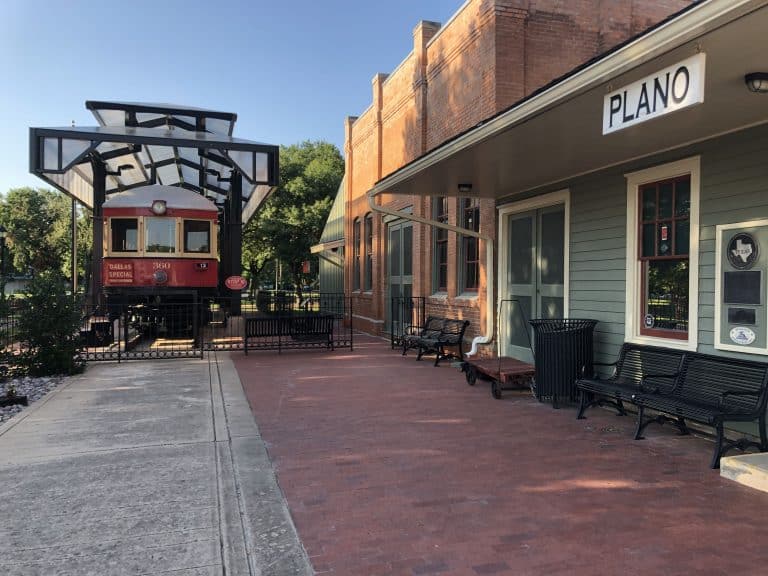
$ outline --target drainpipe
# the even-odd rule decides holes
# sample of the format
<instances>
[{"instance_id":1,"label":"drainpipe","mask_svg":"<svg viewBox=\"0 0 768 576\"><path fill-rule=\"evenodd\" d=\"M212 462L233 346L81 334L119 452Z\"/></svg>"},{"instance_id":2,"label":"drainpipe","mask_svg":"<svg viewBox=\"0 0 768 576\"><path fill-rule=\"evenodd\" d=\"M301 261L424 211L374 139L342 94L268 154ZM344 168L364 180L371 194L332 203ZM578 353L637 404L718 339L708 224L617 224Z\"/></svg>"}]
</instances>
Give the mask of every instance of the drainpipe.
<instances>
[{"instance_id":1,"label":"drainpipe","mask_svg":"<svg viewBox=\"0 0 768 576\"><path fill-rule=\"evenodd\" d=\"M494 250L492 237L449 224L384 207L376 204L374 198L379 192L372 190L367 193L368 203L372 211L416 222L436 228L444 229L458 234L477 238L484 241L486 248L486 321L487 327L486 334L473 338L471 349L464 355L471 356L476 354L479 345L489 345L493 340L495 318L493 304L493 288Z\"/></svg>"}]
</instances>

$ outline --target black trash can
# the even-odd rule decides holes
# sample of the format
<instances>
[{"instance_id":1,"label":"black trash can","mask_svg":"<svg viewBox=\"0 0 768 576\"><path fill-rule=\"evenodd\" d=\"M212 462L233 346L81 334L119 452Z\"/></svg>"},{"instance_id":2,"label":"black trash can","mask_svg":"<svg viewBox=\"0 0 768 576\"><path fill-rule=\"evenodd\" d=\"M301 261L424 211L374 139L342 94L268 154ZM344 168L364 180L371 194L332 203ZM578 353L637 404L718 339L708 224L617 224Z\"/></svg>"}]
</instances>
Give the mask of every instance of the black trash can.
<instances>
[{"instance_id":1,"label":"black trash can","mask_svg":"<svg viewBox=\"0 0 768 576\"><path fill-rule=\"evenodd\" d=\"M576 401L577 391L574 382L579 378L582 368L586 366L586 373L591 375L593 364L593 330L598 321L590 319L534 319L529 321L534 331L535 374L536 394L539 401L552 399L553 407L557 408L560 402L568 403Z\"/></svg>"}]
</instances>

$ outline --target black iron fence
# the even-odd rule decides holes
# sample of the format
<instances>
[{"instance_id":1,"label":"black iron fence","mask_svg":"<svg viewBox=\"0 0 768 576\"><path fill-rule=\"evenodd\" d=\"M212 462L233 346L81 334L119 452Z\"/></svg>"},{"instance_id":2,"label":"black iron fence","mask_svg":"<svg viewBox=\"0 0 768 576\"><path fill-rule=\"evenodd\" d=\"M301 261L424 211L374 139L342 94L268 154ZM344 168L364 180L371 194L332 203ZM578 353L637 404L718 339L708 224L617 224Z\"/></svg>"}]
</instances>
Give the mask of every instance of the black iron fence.
<instances>
[{"instance_id":1,"label":"black iron fence","mask_svg":"<svg viewBox=\"0 0 768 576\"><path fill-rule=\"evenodd\" d=\"M239 313L233 312L231 298L211 299L190 303L166 303L117 306L85 310L80 333L84 346L84 357L86 361L200 357L208 350L246 350L246 340L248 349L272 350L299 349L322 346L332 349L354 347L351 300L343 294L314 292L298 293L269 291L241 301ZM259 333L253 332L256 325L284 325L290 329ZM323 326L325 341L314 336L315 326ZM313 321L317 317L324 318L323 322Z\"/></svg>"},{"instance_id":2,"label":"black iron fence","mask_svg":"<svg viewBox=\"0 0 768 576\"><path fill-rule=\"evenodd\" d=\"M240 302L240 311L234 313L231 298L225 298L183 303L151 303L83 308L78 333L82 347L82 357L86 361L200 357L208 350L245 350L247 326L265 322L257 319L271 318L272 322L286 326L271 337L251 337L249 349L276 350L319 347L354 349L352 299L340 293L295 293L270 291ZM23 313L24 299L4 307L4 313L0 313L0 368L25 351L25 345L19 335L19 316Z\"/></svg>"},{"instance_id":3,"label":"black iron fence","mask_svg":"<svg viewBox=\"0 0 768 576\"><path fill-rule=\"evenodd\" d=\"M390 310L389 325L391 344L392 349L402 346L402 340L404 335L409 331L420 331L426 321L426 301L425 297L421 297L405 296L406 297L392 297Z\"/></svg>"}]
</instances>

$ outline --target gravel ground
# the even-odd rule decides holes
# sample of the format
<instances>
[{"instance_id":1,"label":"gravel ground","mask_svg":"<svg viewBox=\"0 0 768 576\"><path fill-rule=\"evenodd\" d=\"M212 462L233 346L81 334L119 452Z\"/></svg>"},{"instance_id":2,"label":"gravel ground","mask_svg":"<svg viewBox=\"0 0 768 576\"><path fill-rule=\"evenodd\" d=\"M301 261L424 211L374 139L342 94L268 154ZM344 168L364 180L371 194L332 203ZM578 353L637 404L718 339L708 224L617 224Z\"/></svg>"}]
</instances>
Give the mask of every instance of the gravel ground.
<instances>
[{"instance_id":1,"label":"gravel ground","mask_svg":"<svg viewBox=\"0 0 768 576\"><path fill-rule=\"evenodd\" d=\"M30 405L61 384L66 380L66 376L58 375L60 376L40 377L26 377L16 378L0 383L0 396L5 395L9 387L14 386L17 395L28 395L28 401ZM0 423L9 419L27 407L20 405L11 405L13 406L0 407Z\"/></svg>"}]
</instances>

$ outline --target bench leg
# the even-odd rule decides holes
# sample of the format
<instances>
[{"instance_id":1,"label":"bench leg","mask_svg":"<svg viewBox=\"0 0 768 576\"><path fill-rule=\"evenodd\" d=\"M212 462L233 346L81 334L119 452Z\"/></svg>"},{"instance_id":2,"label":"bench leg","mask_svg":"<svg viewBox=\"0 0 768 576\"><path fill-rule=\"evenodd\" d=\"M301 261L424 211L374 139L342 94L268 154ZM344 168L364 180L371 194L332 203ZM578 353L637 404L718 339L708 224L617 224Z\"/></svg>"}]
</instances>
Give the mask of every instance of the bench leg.
<instances>
[{"instance_id":1,"label":"bench leg","mask_svg":"<svg viewBox=\"0 0 768 576\"><path fill-rule=\"evenodd\" d=\"M760 444L761 442L760 451L763 452L768 451L768 435L766 432L766 415L762 414L759 418Z\"/></svg>"},{"instance_id":2,"label":"bench leg","mask_svg":"<svg viewBox=\"0 0 768 576\"><path fill-rule=\"evenodd\" d=\"M644 418L644 406L640 406L638 411L638 415L636 432L634 438L635 440L639 440L644 439L642 433L645 428L650 421L643 422Z\"/></svg>"},{"instance_id":3,"label":"bench leg","mask_svg":"<svg viewBox=\"0 0 768 576\"><path fill-rule=\"evenodd\" d=\"M618 411L618 415L621 416L627 416L627 413L624 407L623 402L621 399L617 399L616 402L616 406Z\"/></svg>"},{"instance_id":4,"label":"bench leg","mask_svg":"<svg viewBox=\"0 0 768 576\"><path fill-rule=\"evenodd\" d=\"M425 351L422 347L423 346L419 345L418 352L416 360L419 361L420 361Z\"/></svg>"},{"instance_id":5,"label":"bench leg","mask_svg":"<svg viewBox=\"0 0 768 576\"><path fill-rule=\"evenodd\" d=\"M581 395L579 411L578 410L577 419L585 419L584 415L585 409L592 403L587 401L587 395L589 394L591 401L592 395L586 391L582 391Z\"/></svg>"},{"instance_id":6,"label":"bench leg","mask_svg":"<svg viewBox=\"0 0 768 576\"><path fill-rule=\"evenodd\" d=\"M677 417L676 421L672 423L679 429L680 435L690 435L690 431L685 422L684 418L680 417Z\"/></svg>"},{"instance_id":7,"label":"bench leg","mask_svg":"<svg viewBox=\"0 0 768 576\"><path fill-rule=\"evenodd\" d=\"M710 464L710 468L714 469L718 469L720 466L720 458L722 454L722 446L724 434L723 425L722 421L716 424L716 436L715 447L712 460Z\"/></svg>"},{"instance_id":8,"label":"bench leg","mask_svg":"<svg viewBox=\"0 0 768 576\"><path fill-rule=\"evenodd\" d=\"M438 346L436 350L436 358L434 363L434 367L438 367L440 359L445 356L442 346Z\"/></svg>"}]
</instances>

